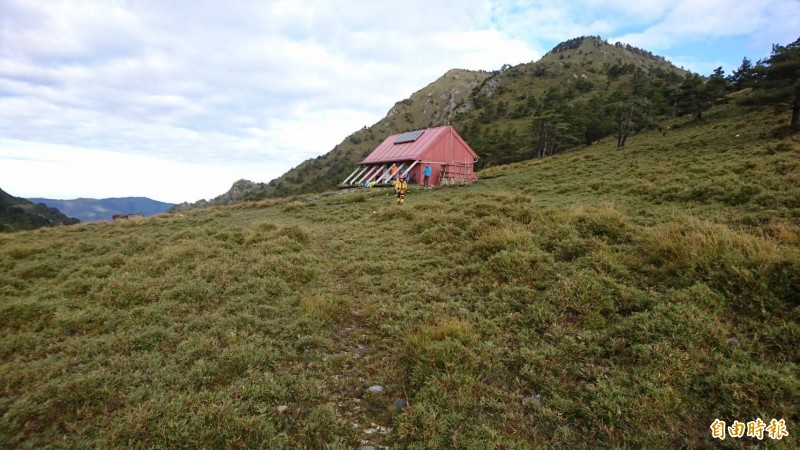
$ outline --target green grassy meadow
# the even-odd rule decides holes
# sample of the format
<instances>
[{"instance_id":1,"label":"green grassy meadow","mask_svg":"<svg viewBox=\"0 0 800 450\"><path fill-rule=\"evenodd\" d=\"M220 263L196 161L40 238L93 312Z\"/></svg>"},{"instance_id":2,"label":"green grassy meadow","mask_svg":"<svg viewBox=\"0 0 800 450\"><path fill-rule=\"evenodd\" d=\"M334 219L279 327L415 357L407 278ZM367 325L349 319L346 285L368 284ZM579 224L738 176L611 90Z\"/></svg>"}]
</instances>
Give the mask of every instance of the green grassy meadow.
<instances>
[{"instance_id":1,"label":"green grassy meadow","mask_svg":"<svg viewBox=\"0 0 800 450\"><path fill-rule=\"evenodd\" d=\"M128 223L96 223L0 235L0 448L355 448L362 444L395 448L751 448L799 448L800 421L800 137L774 138L787 117L727 105L708 111L703 122L678 119L669 130L632 136L622 150L611 139L550 158L485 169L477 185L409 192L405 207L396 206L388 189L355 190L195 210ZM709 427L717 417L725 422L784 419L790 436L779 440L752 437L712 439ZM409 405L398 412L393 404L404 398ZM384 386L384 393L368 392L372 385Z\"/></svg>"}]
</instances>

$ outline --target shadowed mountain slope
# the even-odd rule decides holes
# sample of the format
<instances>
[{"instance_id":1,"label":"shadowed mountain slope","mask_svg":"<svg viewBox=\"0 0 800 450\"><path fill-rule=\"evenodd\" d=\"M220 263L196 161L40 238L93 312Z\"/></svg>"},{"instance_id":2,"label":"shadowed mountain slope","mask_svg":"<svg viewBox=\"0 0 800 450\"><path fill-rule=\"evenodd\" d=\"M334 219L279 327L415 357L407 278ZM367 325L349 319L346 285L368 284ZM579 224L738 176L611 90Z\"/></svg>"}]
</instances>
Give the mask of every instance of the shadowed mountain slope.
<instances>
[{"instance_id":1,"label":"shadowed mountain slope","mask_svg":"<svg viewBox=\"0 0 800 450\"><path fill-rule=\"evenodd\" d=\"M35 228L77 224L79 220L72 217L68 217L56 208L49 207L42 203L34 203L22 198L15 197L1 190L0 191L0 232L35 229Z\"/></svg>"}]
</instances>

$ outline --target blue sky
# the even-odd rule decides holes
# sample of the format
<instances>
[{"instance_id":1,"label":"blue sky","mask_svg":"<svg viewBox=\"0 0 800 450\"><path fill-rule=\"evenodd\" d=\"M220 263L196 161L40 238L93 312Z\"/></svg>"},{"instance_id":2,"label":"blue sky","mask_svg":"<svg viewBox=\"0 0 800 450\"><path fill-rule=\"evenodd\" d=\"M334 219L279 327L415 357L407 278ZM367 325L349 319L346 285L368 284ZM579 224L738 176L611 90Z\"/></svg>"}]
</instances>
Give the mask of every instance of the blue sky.
<instances>
[{"instance_id":1,"label":"blue sky","mask_svg":"<svg viewBox=\"0 0 800 450\"><path fill-rule=\"evenodd\" d=\"M657 1L604 0L565 1L465 0L381 2L320 0L298 1L230 1L226 2L137 0L0 0L0 188L16 196L56 198L142 196L169 202L194 201L219 195L239 178L267 182L309 158L326 153L354 131L377 122L396 103L453 68L494 70L504 65L535 61L559 42L582 35L598 35L612 43L622 41L663 56L677 65L704 75L721 65L728 74L747 56L753 61L768 56L773 43L789 44L800 36L800 0L735 1L731 0Z\"/></svg>"}]
</instances>

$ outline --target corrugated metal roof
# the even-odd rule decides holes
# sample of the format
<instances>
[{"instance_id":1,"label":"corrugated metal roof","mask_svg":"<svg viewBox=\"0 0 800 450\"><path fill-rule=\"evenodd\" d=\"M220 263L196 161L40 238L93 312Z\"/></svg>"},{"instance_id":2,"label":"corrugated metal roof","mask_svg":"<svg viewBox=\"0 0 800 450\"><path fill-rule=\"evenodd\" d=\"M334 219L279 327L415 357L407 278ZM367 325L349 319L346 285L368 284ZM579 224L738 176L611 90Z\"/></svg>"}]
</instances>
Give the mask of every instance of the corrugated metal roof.
<instances>
[{"instance_id":1,"label":"corrugated metal roof","mask_svg":"<svg viewBox=\"0 0 800 450\"><path fill-rule=\"evenodd\" d=\"M360 164L364 164L405 161L422 159L423 155L432 143L434 143L441 137L451 131L457 136L457 135L450 125L422 130L417 131L424 131L415 141L395 144L395 141L400 134L392 135L388 137L366 158ZM473 153L470 148L470 153Z\"/></svg>"}]
</instances>

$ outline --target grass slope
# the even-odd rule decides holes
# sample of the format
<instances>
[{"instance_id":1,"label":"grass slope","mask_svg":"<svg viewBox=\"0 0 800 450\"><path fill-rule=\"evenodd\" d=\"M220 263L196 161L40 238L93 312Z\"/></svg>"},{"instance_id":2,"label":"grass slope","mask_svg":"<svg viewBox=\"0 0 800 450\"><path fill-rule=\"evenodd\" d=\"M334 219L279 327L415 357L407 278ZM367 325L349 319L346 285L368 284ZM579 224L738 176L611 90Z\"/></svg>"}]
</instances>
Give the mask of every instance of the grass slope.
<instances>
[{"instance_id":1,"label":"grass slope","mask_svg":"<svg viewBox=\"0 0 800 450\"><path fill-rule=\"evenodd\" d=\"M300 197L200 210L123 224L93 224L0 235L0 447L265 448L354 448L361 443L407 448L670 448L711 446L710 425L715 420L785 419L790 436L779 441L765 437L760 446L797 449L800 396L797 349L800 345L800 143L797 138L779 140L769 137L779 118L727 106L710 112L713 123L678 122L666 135L647 133L632 137L623 150L606 142L550 158L488 169L476 186L410 192L405 208L394 205L390 191L379 189ZM747 447L757 440L727 438L724 447ZM393 402L407 398L409 407L396 413ZM381 395L367 391L375 383L386 388Z\"/></svg>"}]
</instances>

